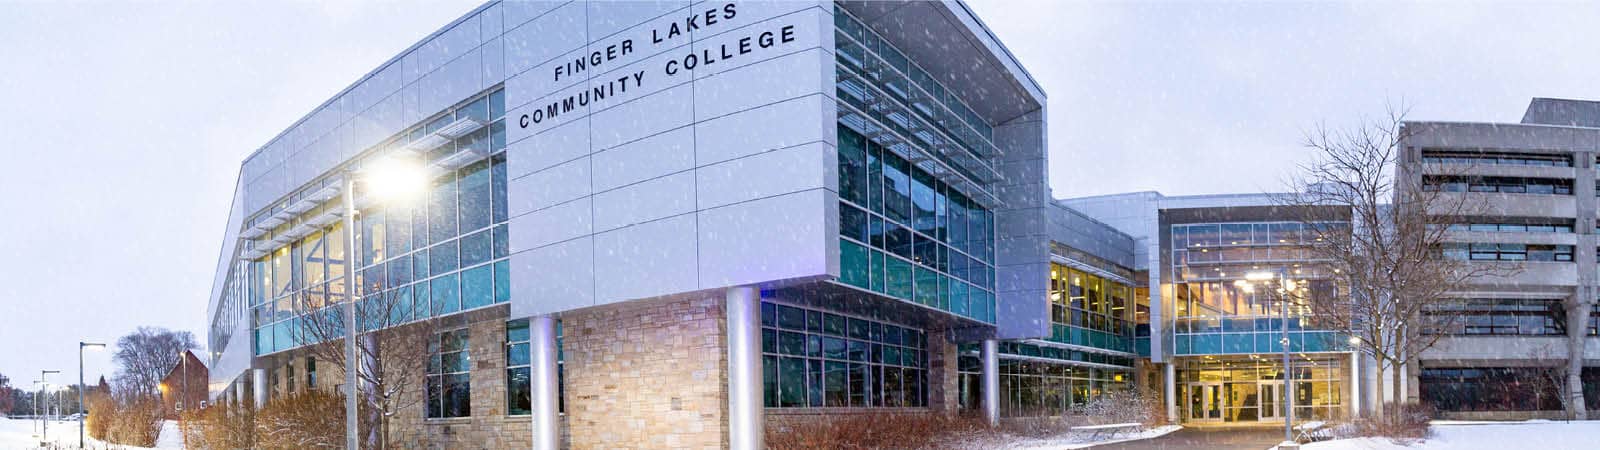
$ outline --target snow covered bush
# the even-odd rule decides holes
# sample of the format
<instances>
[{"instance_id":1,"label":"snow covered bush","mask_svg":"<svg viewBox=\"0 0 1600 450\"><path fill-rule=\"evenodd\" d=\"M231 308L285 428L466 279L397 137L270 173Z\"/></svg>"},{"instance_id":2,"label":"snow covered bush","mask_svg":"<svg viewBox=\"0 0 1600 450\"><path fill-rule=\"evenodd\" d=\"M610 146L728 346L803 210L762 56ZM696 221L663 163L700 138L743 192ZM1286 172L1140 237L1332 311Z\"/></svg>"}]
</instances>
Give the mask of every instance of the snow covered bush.
<instances>
[{"instance_id":1,"label":"snow covered bush","mask_svg":"<svg viewBox=\"0 0 1600 450\"><path fill-rule=\"evenodd\" d=\"M1084 416L1090 424L1137 423L1148 425L1154 425L1162 415L1157 413L1162 406L1155 399L1143 396L1132 390L1111 390L1084 405L1072 409L1072 414Z\"/></svg>"},{"instance_id":2,"label":"snow covered bush","mask_svg":"<svg viewBox=\"0 0 1600 450\"><path fill-rule=\"evenodd\" d=\"M1421 439L1427 437L1429 424L1437 412L1427 404L1407 403L1398 405L1390 403L1384 405L1385 411L1382 419L1368 418L1360 419L1355 422L1356 433L1361 436L1384 437L1395 439Z\"/></svg>"}]
</instances>

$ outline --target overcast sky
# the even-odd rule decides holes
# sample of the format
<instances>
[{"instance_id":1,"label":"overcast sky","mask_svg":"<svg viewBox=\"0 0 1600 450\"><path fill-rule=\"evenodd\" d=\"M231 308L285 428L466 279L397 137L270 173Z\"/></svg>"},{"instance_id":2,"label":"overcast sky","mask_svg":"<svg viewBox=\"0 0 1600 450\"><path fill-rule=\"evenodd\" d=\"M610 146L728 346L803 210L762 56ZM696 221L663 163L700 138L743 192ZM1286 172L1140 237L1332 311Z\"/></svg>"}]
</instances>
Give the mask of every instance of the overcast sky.
<instances>
[{"instance_id":1,"label":"overcast sky","mask_svg":"<svg viewBox=\"0 0 1600 450\"><path fill-rule=\"evenodd\" d=\"M0 165L0 333L0 372L25 388L41 369L63 370L57 381L75 378L76 341L110 342L141 324L188 330L205 344L205 306L241 158L334 94L414 42L475 7L479 2L383 2L0 3ZM971 5L1049 94L1050 182L1057 198L1154 189L1170 195L1273 190L1307 154L1299 144L1303 131L1321 122L1339 125L1384 112L1385 103L1406 101L1413 119L1515 122L1533 96L1600 99L1600 6L1587 3L1149 3L979 0ZM104 352L89 356L89 379L111 368Z\"/></svg>"}]
</instances>

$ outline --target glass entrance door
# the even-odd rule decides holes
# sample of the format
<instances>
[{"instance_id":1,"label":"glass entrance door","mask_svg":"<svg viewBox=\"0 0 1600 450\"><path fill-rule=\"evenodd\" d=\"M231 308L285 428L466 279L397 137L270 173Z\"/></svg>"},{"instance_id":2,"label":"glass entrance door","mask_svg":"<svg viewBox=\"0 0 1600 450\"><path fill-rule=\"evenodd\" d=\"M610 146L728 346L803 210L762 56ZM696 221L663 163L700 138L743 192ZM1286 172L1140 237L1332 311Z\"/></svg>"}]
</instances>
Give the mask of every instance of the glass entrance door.
<instances>
[{"instance_id":1,"label":"glass entrance door","mask_svg":"<svg viewBox=\"0 0 1600 450\"><path fill-rule=\"evenodd\" d=\"M1262 420L1268 420L1281 419L1283 415L1283 410L1282 406L1283 398L1283 384L1280 380L1275 382L1263 382L1259 384L1259 390L1260 394L1259 398L1260 410L1259 418Z\"/></svg>"},{"instance_id":2,"label":"glass entrance door","mask_svg":"<svg viewBox=\"0 0 1600 450\"><path fill-rule=\"evenodd\" d=\"M1224 400L1222 383L1188 383L1187 388L1187 403L1190 421L1221 421L1223 418Z\"/></svg>"}]
</instances>

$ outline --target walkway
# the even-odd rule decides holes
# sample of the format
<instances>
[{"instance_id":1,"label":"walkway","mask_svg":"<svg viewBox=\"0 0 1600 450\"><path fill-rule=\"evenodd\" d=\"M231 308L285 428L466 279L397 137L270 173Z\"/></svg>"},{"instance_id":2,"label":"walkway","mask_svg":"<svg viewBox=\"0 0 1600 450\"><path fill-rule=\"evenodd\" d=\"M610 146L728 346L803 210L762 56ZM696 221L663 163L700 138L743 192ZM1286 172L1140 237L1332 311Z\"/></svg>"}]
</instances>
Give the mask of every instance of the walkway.
<instances>
[{"instance_id":1,"label":"walkway","mask_svg":"<svg viewBox=\"0 0 1600 450\"><path fill-rule=\"evenodd\" d=\"M1248 426L1203 426L1197 427L1189 426L1184 429L1156 438L1090 447L1095 450L1265 450L1283 441L1283 428Z\"/></svg>"}]
</instances>

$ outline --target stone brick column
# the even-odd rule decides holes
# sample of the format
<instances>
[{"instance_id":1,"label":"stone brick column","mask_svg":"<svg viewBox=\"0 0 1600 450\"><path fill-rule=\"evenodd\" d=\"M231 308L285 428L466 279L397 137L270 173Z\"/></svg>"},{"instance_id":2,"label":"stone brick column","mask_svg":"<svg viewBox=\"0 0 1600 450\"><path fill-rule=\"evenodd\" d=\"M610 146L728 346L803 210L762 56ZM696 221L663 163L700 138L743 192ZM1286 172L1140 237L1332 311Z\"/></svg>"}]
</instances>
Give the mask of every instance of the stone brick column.
<instances>
[{"instance_id":1,"label":"stone brick column","mask_svg":"<svg viewBox=\"0 0 1600 450\"><path fill-rule=\"evenodd\" d=\"M960 410L960 400L958 352L958 345L950 340L949 330L934 330L927 333L929 373L929 407L931 411L953 418Z\"/></svg>"},{"instance_id":2,"label":"stone brick column","mask_svg":"<svg viewBox=\"0 0 1600 450\"><path fill-rule=\"evenodd\" d=\"M637 300L563 313L562 324L565 359L568 427L572 448L635 448L720 449L728 447L727 416L728 397L725 377L727 371L723 299L714 293L712 298Z\"/></svg>"}]
</instances>

